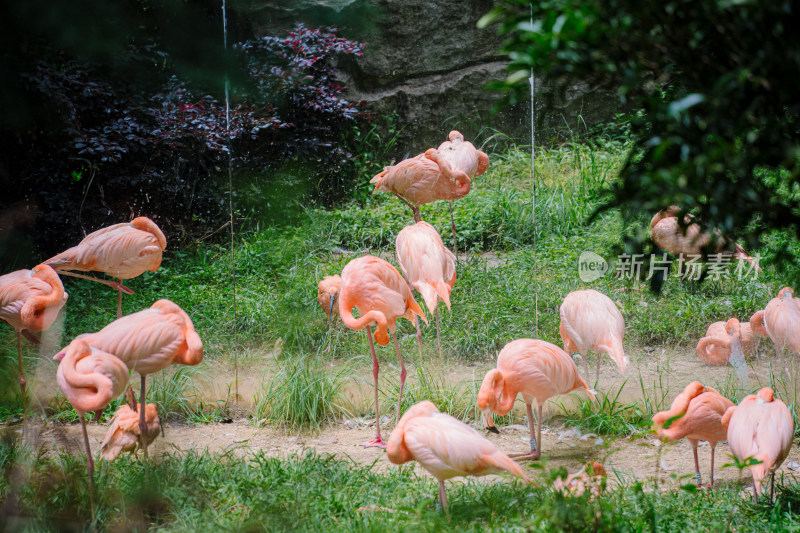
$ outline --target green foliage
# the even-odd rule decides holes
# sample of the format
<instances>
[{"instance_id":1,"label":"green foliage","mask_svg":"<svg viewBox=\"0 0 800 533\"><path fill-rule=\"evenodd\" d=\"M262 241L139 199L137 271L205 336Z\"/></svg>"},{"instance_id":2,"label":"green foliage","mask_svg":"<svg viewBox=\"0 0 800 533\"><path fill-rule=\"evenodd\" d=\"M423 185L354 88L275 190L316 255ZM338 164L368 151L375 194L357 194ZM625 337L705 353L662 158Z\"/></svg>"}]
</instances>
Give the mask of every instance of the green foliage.
<instances>
[{"instance_id":1,"label":"green foliage","mask_svg":"<svg viewBox=\"0 0 800 533\"><path fill-rule=\"evenodd\" d=\"M268 422L284 428L294 430L318 430L326 423L332 421L338 416L348 413L342 389L351 374L351 369L346 365L335 370L316 357L307 357L302 360L290 360L283 362L279 371L264 384L263 391L256 398L254 415L258 425Z\"/></svg>"},{"instance_id":2,"label":"green foliage","mask_svg":"<svg viewBox=\"0 0 800 533\"><path fill-rule=\"evenodd\" d=\"M754 245L763 233L779 229L796 242L800 212L798 109L800 105L793 83L800 73L800 39L794 29L800 20L797 4L756 0L746 2L674 0L663 2L635 2L620 0L529 2L525 0L495 0L496 7L480 21L484 26L500 19L499 33L508 37L503 49L511 60L509 79L495 87L513 91L512 100L528 91L527 79L531 71L551 81L550 103L577 82L616 89L621 101L639 106L645 111L632 116L629 125L635 151L621 169L620 179L611 186L601 209L620 207L629 230L628 241L631 250L640 249L647 234L637 220L673 203L696 213L710 225ZM790 251L778 249L774 259L787 267L793 264ZM789 268L794 280L799 279L795 268Z\"/></svg>"}]
</instances>

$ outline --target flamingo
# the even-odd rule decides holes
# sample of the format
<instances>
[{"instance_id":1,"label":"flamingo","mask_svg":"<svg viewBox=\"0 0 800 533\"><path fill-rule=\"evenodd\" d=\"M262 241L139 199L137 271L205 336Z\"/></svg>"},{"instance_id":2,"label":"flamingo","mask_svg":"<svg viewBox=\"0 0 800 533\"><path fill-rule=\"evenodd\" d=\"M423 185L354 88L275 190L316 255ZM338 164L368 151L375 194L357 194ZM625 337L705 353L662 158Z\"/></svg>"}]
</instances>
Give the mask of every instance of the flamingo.
<instances>
[{"instance_id":1,"label":"flamingo","mask_svg":"<svg viewBox=\"0 0 800 533\"><path fill-rule=\"evenodd\" d=\"M435 228L423 220L413 225L406 226L396 237L396 254L401 271L410 284L421 294L429 310L434 312L437 331L437 343L440 359L442 354L438 310L438 301L442 299L449 311L451 307L450 294L456 280L455 255L445 247L441 237ZM421 335L416 321L419 346L421 355Z\"/></svg>"},{"instance_id":2,"label":"flamingo","mask_svg":"<svg viewBox=\"0 0 800 533\"><path fill-rule=\"evenodd\" d=\"M793 441L794 425L789 408L780 400L775 398L772 388L764 387L755 394L747 395L738 406L729 407L722 418L722 424L727 430L727 440L733 455L742 461L751 458L761 463L749 465L754 485L754 497L757 503L761 490L762 480L769 472L773 472L771 493L774 488L774 472L783 462L788 455Z\"/></svg>"},{"instance_id":3,"label":"flamingo","mask_svg":"<svg viewBox=\"0 0 800 533\"><path fill-rule=\"evenodd\" d=\"M132 408L128 405L122 405L115 413L110 426L101 444L101 458L108 460L113 460L123 451L134 453L141 445L142 438L140 426L140 416L137 409ZM145 419L147 428L144 439L148 445L152 444L162 429L155 404L146 404L145 410Z\"/></svg>"},{"instance_id":4,"label":"flamingo","mask_svg":"<svg viewBox=\"0 0 800 533\"><path fill-rule=\"evenodd\" d=\"M710 233L703 231L692 214L683 214L683 226L678 218L682 210L679 206L674 205L662 210L653 217L650 223L652 241L660 248L681 259L685 255L704 255L703 251L710 248L713 252L730 256L748 261L753 268L760 272L761 270L755 260L737 243L733 243L736 252L726 250L731 241L718 230L714 230L715 237L713 239Z\"/></svg>"},{"instance_id":5,"label":"flamingo","mask_svg":"<svg viewBox=\"0 0 800 533\"><path fill-rule=\"evenodd\" d=\"M447 500L444 481L454 477L471 475L480 476L491 474L508 473L518 477L529 483L533 483L525 474L520 465L497 449L495 445L470 426L447 414L440 412L431 401L422 401L408 409L393 430L388 440L387 455L389 461L395 464L402 464L415 460L439 481L439 501L443 508L447 510Z\"/></svg>"},{"instance_id":6,"label":"flamingo","mask_svg":"<svg viewBox=\"0 0 800 533\"><path fill-rule=\"evenodd\" d=\"M40 264L30 270L24 269L0 276L0 322L6 322L17 331L17 339L20 389L24 408L26 387L22 357L21 335L36 345L40 342L32 333L47 330L53 324L60 310L67 301L68 296L57 273L48 265Z\"/></svg>"},{"instance_id":7,"label":"flamingo","mask_svg":"<svg viewBox=\"0 0 800 533\"><path fill-rule=\"evenodd\" d=\"M468 175L463 171L453 168L438 150L430 148L423 154L404 160L393 166L387 167L369 182L376 184L373 193L380 191L392 193L412 209L415 222L421 221L419 206L438 200L450 200L462 198L469 193L471 181Z\"/></svg>"},{"instance_id":8,"label":"flamingo","mask_svg":"<svg viewBox=\"0 0 800 533\"><path fill-rule=\"evenodd\" d=\"M76 410L81 423L87 460L87 472L89 477L92 497L94 492L93 477L94 465L85 422L85 413L104 410L112 399L122 394L128 383L129 371L124 362L114 355L91 345L83 337L77 337L65 349L53 358L60 361L57 372L57 385Z\"/></svg>"},{"instance_id":9,"label":"flamingo","mask_svg":"<svg viewBox=\"0 0 800 533\"><path fill-rule=\"evenodd\" d=\"M341 279L339 275L332 276L326 276L318 283L318 290L317 301L329 320L333 314L338 314L338 307L335 303L339 293L341 284Z\"/></svg>"},{"instance_id":10,"label":"flamingo","mask_svg":"<svg viewBox=\"0 0 800 533\"><path fill-rule=\"evenodd\" d=\"M482 411L484 423L487 429L495 433L499 433L492 420L492 412L502 416L510 412L518 394L522 394L526 405L530 435L530 453L510 455L518 460L539 459L541 451L541 429L543 404L549 398L578 389L583 389L594 400L594 393L579 375L576 365L567 353L551 343L542 340L526 339L518 339L507 344L498 355L497 368L489 371L486 375L478 392L477 403L478 409ZM535 436L532 408L533 399L537 402L538 423Z\"/></svg>"},{"instance_id":11,"label":"flamingo","mask_svg":"<svg viewBox=\"0 0 800 533\"><path fill-rule=\"evenodd\" d=\"M437 148L441 155L452 167L465 173L472 179L483 174L489 168L489 156L482 151L477 149L472 143L464 140L464 136L459 132L454 130L449 133L448 140L443 143ZM456 235L456 230L453 215L452 200L449 200L454 249L457 250Z\"/></svg>"},{"instance_id":12,"label":"flamingo","mask_svg":"<svg viewBox=\"0 0 800 533\"><path fill-rule=\"evenodd\" d=\"M693 450L695 466L695 479L698 486L702 485L702 479L700 471L697 451L698 441L705 440L711 445L711 487L714 483L714 466L715 448L718 442L726 440L726 429L723 425L722 418L728 408L732 407L734 404L711 387L707 387L697 381L693 381L673 401L669 410L660 412L653 416L654 429L659 437L671 441L679 440L685 437L690 443Z\"/></svg>"},{"instance_id":13,"label":"flamingo","mask_svg":"<svg viewBox=\"0 0 800 533\"><path fill-rule=\"evenodd\" d=\"M381 436L378 399L378 380L379 366L369 325L376 324L375 341L382 346L387 346L390 332L392 336L401 368L400 381L400 390L397 407L396 419L398 421L406 372L395 333L395 321L402 317L415 322L415 314L428 323L421 308L414 299L411 289L398 271L390 264L382 259L368 255L350 261L341 272L341 287L339 299L339 313L344 323L348 328L358 331L365 328L372 356L375 388L376 439L362 444L366 447L374 446L385 447ZM352 309L355 305L361 317L357 319L353 316Z\"/></svg>"},{"instance_id":14,"label":"flamingo","mask_svg":"<svg viewBox=\"0 0 800 533\"><path fill-rule=\"evenodd\" d=\"M778 296L770 301L764 310L756 312L751 318L750 323L756 335L770 338L775 345L776 352L780 358L784 347L800 355L800 299L793 297L793 289L788 286L779 291Z\"/></svg>"},{"instance_id":15,"label":"flamingo","mask_svg":"<svg viewBox=\"0 0 800 533\"><path fill-rule=\"evenodd\" d=\"M591 464L587 464L579 471L569 475L564 479L558 477L553 484L553 489L561 493L566 496L573 496L580 497L588 490L591 500L599 496L605 487L606 481L607 473L603 465L596 461Z\"/></svg>"},{"instance_id":16,"label":"flamingo","mask_svg":"<svg viewBox=\"0 0 800 533\"><path fill-rule=\"evenodd\" d=\"M569 292L560 308L560 334L564 344L564 350L571 354L577 352L584 358L585 372L588 379L588 363L587 354L590 349L598 350L596 381L599 381L600 361L599 353L606 353L615 361L621 373L624 373L629 360L625 355L622 344L625 327L624 320L619 310L609 297L593 289Z\"/></svg>"},{"instance_id":17,"label":"flamingo","mask_svg":"<svg viewBox=\"0 0 800 533\"><path fill-rule=\"evenodd\" d=\"M137 277L147 270L156 271L161 264L163 251L166 247L166 239L158 226L147 217L137 217L129 223L122 223L103 228L88 235L77 245L51 258L45 262L56 270L65 275L87 279L106 284L118 290L117 318L122 317L122 293L133 294L130 289L122 285L122 280ZM73 273L72 271L100 271L119 279L118 283Z\"/></svg>"},{"instance_id":18,"label":"flamingo","mask_svg":"<svg viewBox=\"0 0 800 533\"><path fill-rule=\"evenodd\" d=\"M739 336L744 355L750 357L756 353L758 339L750 323L740 323L738 319L732 318L727 321L714 322L707 329L706 336L700 339L696 348L699 359L708 365L717 366L727 364L731 354L731 333Z\"/></svg>"},{"instance_id":19,"label":"flamingo","mask_svg":"<svg viewBox=\"0 0 800 533\"><path fill-rule=\"evenodd\" d=\"M169 300L163 299L157 301L149 308L120 318L112 322L98 332L81 335L80 338L93 347L114 354L124 362L128 369L138 372L141 377L140 404L146 406L146 376L176 363L187 365L197 365L203 360L203 344L188 315L177 305ZM140 436L148 434L145 409L140 409ZM147 442L143 440L142 448L147 458Z\"/></svg>"}]
</instances>

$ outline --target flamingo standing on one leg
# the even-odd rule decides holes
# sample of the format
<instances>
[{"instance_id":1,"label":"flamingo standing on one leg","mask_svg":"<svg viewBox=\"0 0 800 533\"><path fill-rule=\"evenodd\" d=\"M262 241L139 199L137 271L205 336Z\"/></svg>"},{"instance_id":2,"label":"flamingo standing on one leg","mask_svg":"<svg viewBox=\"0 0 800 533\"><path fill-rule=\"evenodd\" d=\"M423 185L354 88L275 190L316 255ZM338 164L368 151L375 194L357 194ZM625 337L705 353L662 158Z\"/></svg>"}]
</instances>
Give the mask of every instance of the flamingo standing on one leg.
<instances>
[{"instance_id":1,"label":"flamingo standing on one leg","mask_svg":"<svg viewBox=\"0 0 800 533\"><path fill-rule=\"evenodd\" d=\"M461 198L469 193L471 181L468 175L463 171L453 168L437 149L428 149L425 153L409 159L404 160L397 164L386 168L369 182L376 184L373 194L378 191L389 192L394 194L412 210L415 222L419 222L421 218L419 210L420 205L430 203L437 200L452 200Z\"/></svg>"},{"instance_id":2,"label":"flamingo standing on one leg","mask_svg":"<svg viewBox=\"0 0 800 533\"><path fill-rule=\"evenodd\" d=\"M774 391L766 386L756 394L747 395L738 406L730 406L723 416L721 423L727 430L727 440L733 455L742 461L751 458L762 462L749 466L753 478L754 488L754 496L756 503L761 491L761 485L763 478L772 471L772 489L774 489L774 472L783 462L788 455L793 441L794 425L790 411L782 401L774 398Z\"/></svg>"},{"instance_id":3,"label":"flamingo standing on one leg","mask_svg":"<svg viewBox=\"0 0 800 533\"><path fill-rule=\"evenodd\" d=\"M336 302L340 289L341 283L341 279L339 275L325 276L318 284L318 290L317 301L329 320L333 314L338 314L339 312Z\"/></svg>"},{"instance_id":4,"label":"flamingo standing on one leg","mask_svg":"<svg viewBox=\"0 0 800 533\"><path fill-rule=\"evenodd\" d=\"M396 254L401 271L410 284L420 292L429 310L434 312L437 331L437 345L440 359L442 355L438 310L438 301L442 299L449 311L451 307L450 294L456 280L455 255L445 247L439 233L428 223L421 221L402 229L396 237ZM415 320L417 327L421 354L419 324Z\"/></svg>"},{"instance_id":5,"label":"flamingo standing on one leg","mask_svg":"<svg viewBox=\"0 0 800 533\"><path fill-rule=\"evenodd\" d=\"M800 299L793 297L793 289L788 286L779 291L778 296L770 301L764 310L756 312L751 318L750 323L755 333L760 336L768 337L773 341L778 358L782 358L783 348L789 348L792 352L800 354Z\"/></svg>"},{"instance_id":6,"label":"flamingo standing on one leg","mask_svg":"<svg viewBox=\"0 0 800 533\"><path fill-rule=\"evenodd\" d=\"M687 438L692 446L694 456L696 485L702 485L702 479L700 471L697 451L698 441L707 441L711 448L711 487L714 483L714 467L715 447L718 442L726 440L726 429L721 420L727 409L735 404L710 387L704 387L702 383L695 381L688 385L674 400L669 410L658 413L652 417L654 428L659 436L672 441ZM663 427L671 420L668 428Z\"/></svg>"},{"instance_id":7,"label":"flamingo standing on one leg","mask_svg":"<svg viewBox=\"0 0 800 533\"><path fill-rule=\"evenodd\" d=\"M158 226L147 217L137 217L129 223L122 223L103 228L88 235L77 245L51 258L45 262L56 270L65 275L88 279L106 284L118 290L117 319L122 316L122 293L134 294L131 290L122 285L122 280L137 277L147 270L156 271L161 264L163 251L166 247L166 239ZM100 271L119 279L118 283L72 273L71 271Z\"/></svg>"},{"instance_id":8,"label":"flamingo standing on one leg","mask_svg":"<svg viewBox=\"0 0 800 533\"><path fill-rule=\"evenodd\" d=\"M600 361L599 353L606 353L615 361L621 373L624 373L629 361L623 350L622 341L624 337L625 323L620 311L609 297L595 290L590 289L574 291L568 294L560 308L560 334L565 346L564 350L571 354L577 352L584 358L585 372L588 380L588 363L587 354L590 349L598 350L596 381L599 381Z\"/></svg>"},{"instance_id":9,"label":"flamingo standing on one leg","mask_svg":"<svg viewBox=\"0 0 800 533\"><path fill-rule=\"evenodd\" d=\"M541 452L541 432L543 403L549 398L578 389L585 390L594 400L594 393L579 375L576 365L568 354L556 346L546 341L530 339L518 339L507 344L498 355L497 368L490 370L486 375L477 396L477 406L482 411L485 427L491 431L499 433L492 420L492 412L502 416L510 412L518 394L522 394L526 405L530 435L530 453L511 455L519 460L526 459L539 459ZM533 400L537 401L538 423L535 435L532 407Z\"/></svg>"},{"instance_id":10,"label":"flamingo standing on one leg","mask_svg":"<svg viewBox=\"0 0 800 533\"><path fill-rule=\"evenodd\" d=\"M146 376L176 363L187 365L197 365L203 360L203 344L188 315L177 305L169 300L163 299L157 301L150 308L123 317L112 322L100 331L78 337L93 347L116 355L127 365L128 369L138 372L141 377L140 405L146 405ZM144 409L139 409L140 419L140 435L144 436L148 432ZM147 443L143 440L142 447L145 457L147 456Z\"/></svg>"},{"instance_id":11,"label":"flamingo standing on one leg","mask_svg":"<svg viewBox=\"0 0 800 533\"><path fill-rule=\"evenodd\" d=\"M89 345L84 338L78 337L69 344L67 348L53 358L60 360L57 372L57 384L77 412L81 423L87 457L87 472L89 477L92 497L92 506L94 509L93 496L94 491L93 476L94 465L85 422L85 413L105 409L112 399L122 394L128 382L129 372L124 362L114 355Z\"/></svg>"},{"instance_id":12,"label":"flamingo standing on one leg","mask_svg":"<svg viewBox=\"0 0 800 533\"><path fill-rule=\"evenodd\" d=\"M431 401L421 401L407 410L390 435L387 447L387 457L393 464L403 464L416 459L439 483L439 500L444 510L448 509L444 481L454 477L471 475L480 476L491 474L508 473L518 477L529 483L533 483L525 474L520 465L497 449L495 445L470 426L447 414L440 412Z\"/></svg>"},{"instance_id":13,"label":"flamingo standing on one leg","mask_svg":"<svg viewBox=\"0 0 800 533\"><path fill-rule=\"evenodd\" d=\"M439 153L452 167L465 173L472 179L483 174L489 168L489 158L487 154L480 150L476 149L472 143L464 140L464 136L459 132L454 130L449 133L449 140L441 144L438 148ZM449 200L454 250L457 250L456 231L453 214L453 201Z\"/></svg>"},{"instance_id":14,"label":"flamingo standing on one leg","mask_svg":"<svg viewBox=\"0 0 800 533\"><path fill-rule=\"evenodd\" d=\"M67 301L68 296L59 277L52 268L43 263L30 270L24 269L0 276L0 322L6 322L17 331L18 362L19 366L19 380L24 411L26 386L21 350L21 336L36 344L40 342L32 333L46 330L53 324L60 310Z\"/></svg>"},{"instance_id":15,"label":"flamingo standing on one leg","mask_svg":"<svg viewBox=\"0 0 800 533\"><path fill-rule=\"evenodd\" d=\"M364 444L365 447L372 446L385 447L380 432L380 423L378 399L378 380L379 366L370 329L370 324L376 324L375 341L382 346L387 346L390 332L392 336L401 368L400 389L397 407L397 419L398 421L406 372L395 333L395 324L397 319L402 317L413 321L417 315L427 322L423 311L414 299L411 289L398 271L390 264L382 259L370 255L351 260L341 272L341 287L339 299L339 313L345 325L349 328L357 331L365 328L373 360L373 375L375 383L375 396L376 438ZM353 316L352 309L355 305L361 316L357 319Z\"/></svg>"}]
</instances>

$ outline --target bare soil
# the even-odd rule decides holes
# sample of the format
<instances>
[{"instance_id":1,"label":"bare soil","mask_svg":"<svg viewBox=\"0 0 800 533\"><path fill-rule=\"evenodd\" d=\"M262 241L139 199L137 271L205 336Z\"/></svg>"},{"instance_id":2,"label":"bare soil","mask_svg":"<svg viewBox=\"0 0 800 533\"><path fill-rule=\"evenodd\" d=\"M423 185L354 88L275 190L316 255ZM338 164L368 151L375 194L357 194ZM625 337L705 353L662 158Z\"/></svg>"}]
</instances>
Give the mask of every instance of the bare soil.
<instances>
[{"instance_id":1,"label":"bare soil","mask_svg":"<svg viewBox=\"0 0 800 533\"><path fill-rule=\"evenodd\" d=\"M165 423L165 437L159 437L150 449L153 457L165 453L184 453L190 450L242 454L257 450L273 456L284 456L310 449L352 460L360 464L374 464L379 471L392 467L381 449L358 446L374 436L374 420L356 418L332 425L315 434L293 434L271 427L258 428L248 419L240 418L231 422L197 425ZM574 394L550 400L544 407L545 417L541 447L548 467L564 467L574 472L587 462L597 460L605 464L612 480L627 481L657 478L672 483L678 482L673 478L693 474L692 450L687 441L664 445L651 436L611 439L566 428L558 418L550 419L578 401ZM659 409L667 408L676 394L692 381L697 379L730 395L737 388L754 391L768 383L770 355L775 358L769 345L765 353L751 362L747 382L741 384L731 367L710 367L701 363L691 347L641 347L630 352L631 362L625 375L621 375L608 357L602 360L600 380L594 389L615 394L621 388L619 399L624 402L649 400ZM79 425L30 423L24 430L26 441L47 451L65 451L76 454L84 452ZM231 369L208 365L195 380L205 401L225 400L234 374ZM527 452L529 439L527 425L517 424L502 428L500 435L485 434L502 450L508 453ZM487 363L479 365L447 365L433 368L452 384L479 380L491 366ZM365 367L357 370L354 379L345 392L353 404L372 401L371 371ZM261 368L239 370L240 396L252 399L264 379L269 379L269 371ZM720 442L716 451L716 480L732 482L741 476L735 468L719 468L730 461L728 445ZM787 404L796 401L798 382L778 379L775 387ZM778 473L793 477L799 472L800 452L794 448ZM91 423L89 427L90 446L97 452L107 427ZM702 442L699 454L704 483L709 481L710 446ZM383 377L399 373L399 369L390 364L382 364ZM384 438L388 437L394 422L387 417L382 421ZM37 389L44 390L50 378L37 375ZM595 358L590 354L590 378L595 376ZM517 412L521 420L524 415L523 406L518 401ZM383 414L391 414L394 409L384 404ZM9 430L23 433L22 426L11 426ZM414 378L414 367L408 369L410 383ZM580 371L584 372L583 361L577 361ZM689 477L682 477L681 483L689 482Z\"/></svg>"}]
</instances>

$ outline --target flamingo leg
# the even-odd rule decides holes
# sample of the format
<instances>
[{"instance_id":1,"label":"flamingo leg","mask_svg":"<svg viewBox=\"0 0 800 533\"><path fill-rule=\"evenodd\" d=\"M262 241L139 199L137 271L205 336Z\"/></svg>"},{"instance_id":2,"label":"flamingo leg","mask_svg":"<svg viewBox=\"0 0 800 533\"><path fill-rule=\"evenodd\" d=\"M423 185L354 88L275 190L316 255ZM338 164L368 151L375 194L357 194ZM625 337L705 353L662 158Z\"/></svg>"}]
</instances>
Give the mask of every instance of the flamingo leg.
<instances>
[{"instance_id":1,"label":"flamingo leg","mask_svg":"<svg viewBox=\"0 0 800 533\"><path fill-rule=\"evenodd\" d=\"M585 372L586 379L590 379L588 377L589 373L588 358L588 349L586 352L581 354L584 360Z\"/></svg>"},{"instance_id":2,"label":"flamingo leg","mask_svg":"<svg viewBox=\"0 0 800 533\"><path fill-rule=\"evenodd\" d=\"M596 386L599 382L600 366L601 357L601 353L599 351L597 355L596 378L595 383Z\"/></svg>"},{"instance_id":3,"label":"flamingo leg","mask_svg":"<svg viewBox=\"0 0 800 533\"><path fill-rule=\"evenodd\" d=\"M122 290L118 288L117 314L117 318L121 318L122 314ZM122 285L122 280L123 279L119 278L119 282L120 288Z\"/></svg>"},{"instance_id":4,"label":"flamingo leg","mask_svg":"<svg viewBox=\"0 0 800 533\"><path fill-rule=\"evenodd\" d=\"M392 193L411 209L414 217L415 222L421 222L421 217L420 212L418 207L414 205L398 193Z\"/></svg>"},{"instance_id":5,"label":"flamingo leg","mask_svg":"<svg viewBox=\"0 0 800 533\"><path fill-rule=\"evenodd\" d=\"M148 456L146 437L145 407L146 403L145 399L146 385L146 376L141 374L141 385L139 409L140 421L139 419L140 437L140 444L142 448L145 460Z\"/></svg>"},{"instance_id":6,"label":"flamingo leg","mask_svg":"<svg viewBox=\"0 0 800 533\"><path fill-rule=\"evenodd\" d=\"M695 481L697 486L702 486L702 479L700 471L699 464L697 448L698 441L690 440L690 444L692 445L695 467Z\"/></svg>"},{"instance_id":7,"label":"flamingo leg","mask_svg":"<svg viewBox=\"0 0 800 533\"><path fill-rule=\"evenodd\" d=\"M533 415L532 406L530 403L526 403L526 406L528 421L530 436L530 452L521 454L509 454L508 456L516 461L537 460L541 454L540 450L541 444L541 432L542 406L537 403L538 421L538 426L535 424Z\"/></svg>"},{"instance_id":8,"label":"flamingo leg","mask_svg":"<svg viewBox=\"0 0 800 533\"><path fill-rule=\"evenodd\" d=\"M453 202L451 199L449 202L449 206L451 221L451 227L453 239L453 252L456 256L458 255L456 235L456 229L454 221L453 210Z\"/></svg>"},{"instance_id":9,"label":"flamingo leg","mask_svg":"<svg viewBox=\"0 0 800 533\"><path fill-rule=\"evenodd\" d=\"M371 330L370 326L366 326L366 331L373 361L373 374L375 385L374 397L375 397L376 433L376 438L373 440L362 444L363 447L380 447L385 448L385 445L382 439L380 431L379 401L378 398L378 384L379 366L372 338Z\"/></svg>"},{"instance_id":10,"label":"flamingo leg","mask_svg":"<svg viewBox=\"0 0 800 533\"><path fill-rule=\"evenodd\" d=\"M23 420L24 418L25 411L26 387L26 381L24 375L24 370L22 357L21 350L21 335L19 331L17 333L18 361L19 369L19 381L21 392L21 398L23 409Z\"/></svg>"},{"instance_id":11,"label":"flamingo leg","mask_svg":"<svg viewBox=\"0 0 800 533\"><path fill-rule=\"evenodd\" d=\"M715 451L716 443L709 443L711 446L711 460L710 487L713 488L714 484L714 469L715 455Z\"/></svg>"},{"instance_id":12,"label":"flamingo leg","mask_svg":"<svg viewBox=\"0 0 800 533\"><path fill-rule=\"evenodd\" d=\"M434 312L435 314L435 318L437 333L437 344L439 356L440 360L444 361L443 360L440 332L439 318L438 309L438 305L437 305Z\"/></svg>"},{"instance_id":13,"label":"flamingo leg","mask_svg":"<svg viewBox=\"0 0 800 533\"><path fill-rule=\"evenodd\" d=\"M770 501L774 501L774 485L775 471L772 472L772 473L770 485Z\"/></svg>"},{"instance_id":14,"label":"flamingo leg","mask_svg":"<svg viewBox=\"0 0 800 533\"><path fill-rule=\"evenodd\" d=\"M104 284L116 290L121 291L127 294L132 295L136 293L129 288L122 285L118 282L93 277L65 271L59 269L58 274L60 276L69 276L92 281Z\"/></svg>"},{"instance_id":15,"label":"flamingo leg","mask_svg":"<svg viewBox=\"0 0 800 533\"><path fill-rule=\"evenodd\" d=\"M447 512L447 499L444 481L439 479L439 503L441 504L444 511Z\"/></svg>"},{"instance_id":16,"label":"flamingo leg","mask_svg":"<svg viewBox=\"0 0 800 533\"><path fill-rule=\"evenodd\" d=\"M81 424L83 434L85 449L87 457L87 471L90 487L90 494L92 513L94 516L94 485L93 478L94 466L85 420L85 415L82 411L78 411L79 417Z\"/></svg>"},{"instance_id":17,"label":"flamingo leg","mask_svg":"<svg viewBox=\"0 0 800 533\"><path fill-rule=\"evenodd\" d=\"M400 419L400 411L405 379L406 379L407 372L403 362L395 332L390 331L395 345L399 363L401 367L400 382L400 391L397 405L396 416L396 424Z\"/></svg>"}]
</instances>

